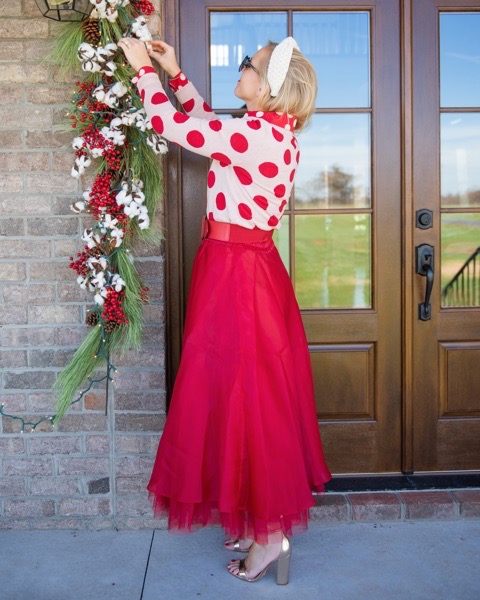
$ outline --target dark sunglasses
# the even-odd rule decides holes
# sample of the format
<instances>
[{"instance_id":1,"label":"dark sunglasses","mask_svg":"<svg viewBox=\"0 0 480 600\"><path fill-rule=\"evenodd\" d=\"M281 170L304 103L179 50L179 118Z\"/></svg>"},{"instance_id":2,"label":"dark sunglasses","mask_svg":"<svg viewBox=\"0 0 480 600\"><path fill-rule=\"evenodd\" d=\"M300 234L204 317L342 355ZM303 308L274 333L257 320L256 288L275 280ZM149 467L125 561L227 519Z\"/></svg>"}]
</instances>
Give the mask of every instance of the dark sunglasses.
<instances>
[{"instance_id":1,"label":"dark sunglasses","mask_svg":"<svg viewBox=\"0 0 480 600\"><path fill-rule=\"evenodd\" d=\"M239 72L243 71L243 69L247 69L250 68L254 70L258 75L260 73L259 72L257 68L253 66L251 62L251 58L247 55L246 55L241 63L239 67Z\"/></svg>"}]
</instances>

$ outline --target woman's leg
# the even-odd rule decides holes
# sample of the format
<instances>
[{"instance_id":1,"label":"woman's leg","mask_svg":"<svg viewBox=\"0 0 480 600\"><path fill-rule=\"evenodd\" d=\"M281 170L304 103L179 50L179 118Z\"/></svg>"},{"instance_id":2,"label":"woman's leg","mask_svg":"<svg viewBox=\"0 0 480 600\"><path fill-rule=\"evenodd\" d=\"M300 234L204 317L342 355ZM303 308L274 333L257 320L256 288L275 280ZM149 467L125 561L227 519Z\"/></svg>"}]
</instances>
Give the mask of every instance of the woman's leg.
<instances>
[{"instance_id":1,"label":"woman's leg","mask_svg":"<svg viewBox=\"0 0 480 600\"><path fill-rule=\"evenodd\" d=\"M282 542L263 545L254 542L245 560L246 576L251 579L257 576L265 567L279 556L282 546ZM227 567L230 572L235 575L239 573L239 559L233 559Z\"/></svg>"}]
</instances>

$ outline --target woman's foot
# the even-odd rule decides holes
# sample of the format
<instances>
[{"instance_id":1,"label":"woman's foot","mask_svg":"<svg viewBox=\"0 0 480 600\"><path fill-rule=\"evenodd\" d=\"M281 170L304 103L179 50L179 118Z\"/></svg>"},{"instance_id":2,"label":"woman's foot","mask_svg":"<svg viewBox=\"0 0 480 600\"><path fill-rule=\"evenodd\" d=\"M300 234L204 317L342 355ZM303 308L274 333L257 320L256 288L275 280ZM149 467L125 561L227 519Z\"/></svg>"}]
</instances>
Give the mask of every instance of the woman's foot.
<instances>
[{"instance_id":1,"label":"woman's foot","mask_svg":"<svg viewBox=\"0 0 480 600\"><path fill-rule=\"evenodd\" d=\"M239 552L248 552L252 546L253 540L249 538L244 538L240 539L227 540L224 544L226 549Z\"/></svg>"},{"instance_id":2,"label":"woman's foot","mask_svg":"<svg viewBox=\"0 0 480 600\"><path fill-rule=\"evenodd\" d=\"M245 573L248 579L253 579L270 563L275 560L279 556L282 546L281 542L272 544L260 545L254 542L245 560ZM240 568L240 560L233 558L229 565L227 565L228 570L234 575L238 575Z\"/></svg>"}]
</instances>

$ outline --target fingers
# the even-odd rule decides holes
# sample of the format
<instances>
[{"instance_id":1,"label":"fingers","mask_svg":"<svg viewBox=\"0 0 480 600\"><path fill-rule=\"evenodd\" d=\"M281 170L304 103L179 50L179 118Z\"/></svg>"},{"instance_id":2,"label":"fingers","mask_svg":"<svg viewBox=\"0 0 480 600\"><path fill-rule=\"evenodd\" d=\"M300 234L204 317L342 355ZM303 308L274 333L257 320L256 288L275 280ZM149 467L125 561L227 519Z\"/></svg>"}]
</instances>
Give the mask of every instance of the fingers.
<instances>
[{"instance_id":1,"label":"fingers","mask_svg":"<svg viewBox=\"0 0 480 600\"><path fill-rule=\"evenodd\" d=\"M163 53L168 51L169 50L174 48L165 42L161 40L152 40L151 43L153 49L159 51Z\"/></svg>"}]
</instances>

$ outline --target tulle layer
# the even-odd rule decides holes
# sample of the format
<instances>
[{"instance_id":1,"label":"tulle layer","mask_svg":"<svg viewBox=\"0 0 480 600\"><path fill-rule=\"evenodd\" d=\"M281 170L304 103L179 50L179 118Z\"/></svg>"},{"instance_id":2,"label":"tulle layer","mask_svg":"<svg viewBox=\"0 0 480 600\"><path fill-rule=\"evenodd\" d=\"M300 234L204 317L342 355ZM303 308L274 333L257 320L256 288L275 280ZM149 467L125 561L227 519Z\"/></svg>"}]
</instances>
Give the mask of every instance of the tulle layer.
<instances>
[{"instance_id":1,"label":"tulle layer","mask_svg":"<svg viewBox=\"0 0 480 600\"><path fill-rule=\"evenodd\" d=\"M205 526L220 524L228 537L250 537L261 543L279 541L282 531L291 536L307 529L310 509L315 503L311 491L321 491L330 474L324 459L316 415L310 359L301 317L288 274L273 243L247 244L230 243L207 239L202 242L195 258L186 319L182 357L173 392L170 408L148 488L155 516L168 518L171 533L191 532Z\"/></svg>"}]
</instances>

